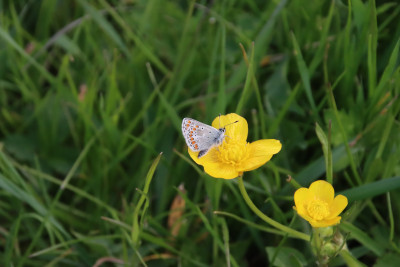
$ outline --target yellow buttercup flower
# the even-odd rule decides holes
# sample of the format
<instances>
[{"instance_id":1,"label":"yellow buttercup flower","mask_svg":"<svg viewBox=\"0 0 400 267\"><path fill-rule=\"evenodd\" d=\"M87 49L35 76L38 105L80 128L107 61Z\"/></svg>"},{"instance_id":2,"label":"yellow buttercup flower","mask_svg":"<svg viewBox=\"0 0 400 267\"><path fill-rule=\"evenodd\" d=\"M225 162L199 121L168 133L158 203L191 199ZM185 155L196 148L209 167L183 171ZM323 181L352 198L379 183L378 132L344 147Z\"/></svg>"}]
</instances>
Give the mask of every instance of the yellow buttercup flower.
<instances>
[{"instance_id":1,"label":"yellow buttercup flower","mask_svg":"<svg viewBox=\"0 0 400 267\"><path fill-rule=\"evenodd\" d=\"M312 183L309 188L301 188L296 191L294 195L295 206L294 208L298 214L310 223L314 228L332 226L340 223L341 217L337 216L344 210L348 203L348 201L346 197L342 195L338 195L334 198L334 187L329 183L323 180L319 180Z\"/></svg>"},{"instance_id":2,"label":"yellow buttercup flower","mask_svg":"<svg viewBox=\"0 0 400 267\"><path fill-rule=\"evenodd\" d=\"M247 143L248 127L247 121L242 117L234 113L216 117L212 123L213 128L218 128L227 125L224 140L221 145L218 146L211 149L207 154L200 158L197 157L199 152L195 152L188 148L189 154L196 163L203 166L206 173L215 178L233 179L241 175L246 171L250 171L260 167L270 160L272 156L280 151L282 146L279 140L267 139L259 140L251 143Z\"/></svg>"}]
</instances>

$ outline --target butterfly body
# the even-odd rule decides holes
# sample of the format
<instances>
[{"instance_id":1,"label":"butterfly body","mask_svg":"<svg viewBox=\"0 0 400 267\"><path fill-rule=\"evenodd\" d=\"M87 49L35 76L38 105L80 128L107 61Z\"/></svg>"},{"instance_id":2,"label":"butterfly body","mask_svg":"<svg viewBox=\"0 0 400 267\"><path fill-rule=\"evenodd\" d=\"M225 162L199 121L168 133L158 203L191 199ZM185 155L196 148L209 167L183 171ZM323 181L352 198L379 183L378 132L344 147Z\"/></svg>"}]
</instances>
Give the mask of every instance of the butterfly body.
<instances>
[{"instance_id":1,"label":"butterfly body","mask_svg":"<svg viewBox=\"0 0 400 267\"><path fill-rule=\"evenodd\" d=\"M195 152L199 152L198 158L204 157L211 148L221 145L224 140L225 136L225 127L217 129L213 127L193 119L189 118L184 118L182 121L182 133L187 144L190 149Z\"/></svg>"}]
</instances>

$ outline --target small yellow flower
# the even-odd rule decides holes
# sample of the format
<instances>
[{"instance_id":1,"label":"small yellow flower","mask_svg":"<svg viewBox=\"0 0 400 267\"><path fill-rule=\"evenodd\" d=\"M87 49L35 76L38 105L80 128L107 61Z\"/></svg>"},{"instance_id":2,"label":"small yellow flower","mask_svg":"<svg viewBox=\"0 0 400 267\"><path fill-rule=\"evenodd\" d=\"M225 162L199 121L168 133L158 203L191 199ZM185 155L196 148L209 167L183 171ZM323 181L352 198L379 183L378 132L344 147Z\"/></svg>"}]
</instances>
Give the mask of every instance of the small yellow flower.
<instances>
[{"instance_id":1,"label":"small yellow flower","mask_svg":"<svg viewBox=\"0 0 400 267\"><path fill-rule=\"evenodd\" d=\"M279 140L267 139L259 140L251 143L247 143L248 127L247 121L242 117L234 113L233 113L222 116L218 116L212 123L212 127L219 128L227 124L224 141L220 146L212 148L207 154L200 158L198 158L198 152L195 152L188 148L189 154L196 163L203 166L206 173L215 178L233 179L241 175L246 171L250 171L260 167L270 160L272 156L280 151L282 146ZM237 124L233 122L238 121Z\"/></svg>"},{"instance_id":2,"label":"small yellow flower","mask_svg":"<svg viewBox=\"0 0 400 267\"><path fill-rule=\"evenodd\" d=\"M294 208L298 214L310 223L314 228L332 226L340 223L341 217L337 216L344 210L348 203L348 201L346 197L342 195L338 195L334 198L334 187L329 183L323 180L319 180L312 183L309 188L301 188L296 191L294 195L295 206Z\"/></svg>"}]
</instances>

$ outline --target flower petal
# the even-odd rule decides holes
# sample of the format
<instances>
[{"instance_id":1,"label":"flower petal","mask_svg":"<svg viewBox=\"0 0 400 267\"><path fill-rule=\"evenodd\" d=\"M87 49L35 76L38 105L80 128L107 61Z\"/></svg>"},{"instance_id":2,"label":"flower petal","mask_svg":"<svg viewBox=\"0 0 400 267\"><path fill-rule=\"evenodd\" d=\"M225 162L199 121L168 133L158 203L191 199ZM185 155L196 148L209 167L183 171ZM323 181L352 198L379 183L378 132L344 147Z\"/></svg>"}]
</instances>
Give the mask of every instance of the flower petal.
<instances>
[{"instance_id":1,"label":"flower petal","mask_svg":"<svg viewBox=\"0 0 400 267\"><path fill-rule=\"evenodd\" d=\"M209 175L216 178L231 179L233 179L237 177L243 173L237 171L234 167L228 164L220 163L209 163L211 164L204 165L204 171Z\"/></svg>"},{"instance_id":2,"label":"flower petal","mask_svg":"<svg viewBox=\"0 0 400 267\"><path fill-rule=\"evenodd\" d=\"M199 152L195 152L188 148L188 151L190 156L196 163L200 165L204 165L212 163L218 162L218 157L217 153L218 151L215 146L214 148L210 149L207 154L200 158L198 158L198 156Z\"/></svg>"},{"instance_id":3,"label":"flower petal","mask_svg":"<svg viewBox=\"0 0 400 267\"><path fill-rule=\"evenodd\" d=\"M233 138L238 140L242 140L246 141L247 140L248 130L248 125L246 120L242 117L234 113L229 113L231 114L223 115L216 117L212 123L212 126L217 129L222 128L226 126L226 130L225 135L229 137L226 138ZM237 124L233 122L238 121ZM230 124L232 125L227 125Z\"/></svg>"},{"instance_id":4,"label":"flower petal","mask_svg":"<svg viewBox=\"0 0 400 267\"><path fill-rule=\"evenodd\" d=\"M190 157L198 164L200 164L199 161L201 159L198 159L198 153L200 152L196 152L192 151L188 146L188 152Z\"/></svg>"},{"instance_id":5,"label":"flower petal","mask_svg":"<svg viewBox=\"0 0 400 267\"><path fill-rule=\"evenodd\" d=\"M312 183L309 188L316 198L324 201L328 203L329 206L332 202L334 198L334 190L333 186L329 183L323 180L319 180Z\"/></svg>"},{"instance_id":6,"label":"flower petal","mask_svg":"<svg viewBox=\"0 0 400 267\"><path fill-rule=\"evenodd\" d=\"M339 216L329 220L323 220L319 221L313 220L309 221L312 226L312 227L316 228L321 227L326 227L335 225L340 223L341 217Z\"/></svg>"},{"instance_id":7,"label":"flower petal","mask_svg":"<svg viewBox=\"0 0 400 267\"><path fill-rule=\"evenodd\" d=\"M306 220L311 224L312 220L313 221L315 220L309 216L308 213L300 213L298 209L295 208L296 212L297 210L298 215L302 217L302 218Z\"/></svg>"},{"instance_id":8,"label":"flower petal","mask_svg":"<svg viewBox=\"0 0 400 267\"><path fill-rule=\"evenodd\" d=\"M345 208L348 204L348 201L346 197L342 195L337 195L331 204L330 211L330 215L326 218L327 220L332 219L340 214Z\"/></svg>"},{"instance_id":9,"label":"flower petal","mask_svg":"<svg viewBox=\"0 0 400 267\"><path fill-rule=\"evenodd\" d=\"M200 152L195 152L189 149L188 150L190 157L198 164L204 166L204 171L209 175L216 178L232 179L237 177L242 174L231 165L222 163L218 158L218 152L217 148L212 148L208 153L199 159L197 154Z\"/></svg>"},{"instance_id":10,"label":"flower petal","mask_svg":"<svg viewBox=\"0 0 400 267\"><path fill-rule=\"evenodd\" d=\"M272 156L280 151L282 146L279 140L271 139L262 139L264 140L259 140L249 144L249 153L250 157L241 163L238 167L238 171L250 171L260 167L270 160Z\"/></svg>"},{"instance_id":11,"label":"flower petal","mask_svg":"<svg viewBox=\"0 0 400 267\"><path fill-rule=\"evenodd\" d=\"M305 209L305 204L309 202L313 197L312 193L309 189L305 188L301 188L297 189L294 195L294 198L296 209L299 215L306 214L307 214L306 207Z\"/></svg>"}]
</instances>

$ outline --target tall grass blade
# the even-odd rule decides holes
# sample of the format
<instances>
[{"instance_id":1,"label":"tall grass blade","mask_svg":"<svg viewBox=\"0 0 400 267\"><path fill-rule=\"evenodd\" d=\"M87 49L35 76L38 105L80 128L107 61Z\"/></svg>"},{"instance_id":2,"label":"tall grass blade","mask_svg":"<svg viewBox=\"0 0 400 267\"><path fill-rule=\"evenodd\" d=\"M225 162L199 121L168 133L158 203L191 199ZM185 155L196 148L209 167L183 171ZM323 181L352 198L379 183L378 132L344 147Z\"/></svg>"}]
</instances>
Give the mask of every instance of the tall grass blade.
<instances>
[{"instance_id":1,"label":"tall grass blade","mask_svg":"<svg viewBox=\"0 0 400 267\"><path fill-rule=\"evenodd\" d=\"M131 232L132 243L135 248L137 248L139 244L139 236L141 232L142 232L139 217L140 212L143 219L145 209L144 211L143 209L142 211L142 207L145 202L148 201L147 196L152 178L160 160L162 155L162 153L161 152L153 162L146 176L144 187L141 195L137 204L136 205L133 215L132 234Z\"/></svg>"}]
</instances>

